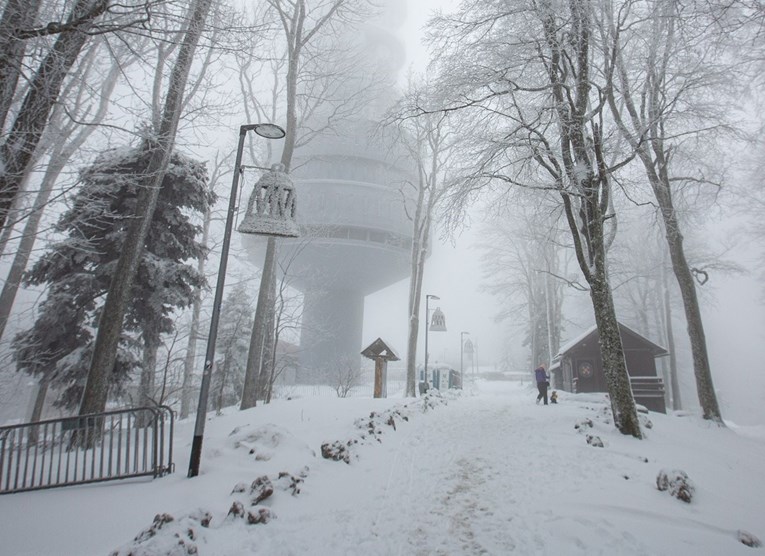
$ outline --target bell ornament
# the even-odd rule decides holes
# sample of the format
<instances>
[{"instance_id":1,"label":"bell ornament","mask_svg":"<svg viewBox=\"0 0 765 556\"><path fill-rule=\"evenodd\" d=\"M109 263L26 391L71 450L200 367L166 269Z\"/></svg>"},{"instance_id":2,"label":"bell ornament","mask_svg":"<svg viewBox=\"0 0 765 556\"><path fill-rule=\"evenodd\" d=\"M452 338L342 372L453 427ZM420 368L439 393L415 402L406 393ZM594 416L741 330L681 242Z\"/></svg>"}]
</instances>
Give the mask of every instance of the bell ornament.
<instances>
[{"instance_id":1,"label":"bell ornament","mask_svg":"<svg viewBox=\"0 0 765 556\"><path fill-rule=\"evenodd\" d=\"M262 175L256 184L249 200L246 213L238 228L239 233L295 238L300 236L300 230L295 218L296 208L296 197L293 183L282 164L273 164L269 172Z\"/></svg>"},{"instance_id":2,"label":"bell ornament","mask_svg":"<svg viewBox=\"0 0 765 556\"><path fill-rule=\"evenodd\" d=\"M446 331L445 315L440 308L436 308L432 315L432 319L430 325L430 331Z\"/></svg>"}]
</instances>

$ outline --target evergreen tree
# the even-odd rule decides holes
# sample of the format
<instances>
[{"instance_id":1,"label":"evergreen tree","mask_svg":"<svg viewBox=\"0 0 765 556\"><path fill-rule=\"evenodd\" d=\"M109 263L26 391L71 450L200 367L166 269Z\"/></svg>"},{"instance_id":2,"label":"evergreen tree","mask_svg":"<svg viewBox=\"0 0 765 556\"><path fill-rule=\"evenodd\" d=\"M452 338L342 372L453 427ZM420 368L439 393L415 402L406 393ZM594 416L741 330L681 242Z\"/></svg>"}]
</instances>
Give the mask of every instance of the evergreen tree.
<instances>
[{"instance_id":1,"label":"evergreen tree","mask_svg":"<svg viewBox=\"0 0 765 556\"><path fill-rule=\"evenodd\" d=\"M136 199L151 151L143 145L110 150L100 155L93 164L81 173L81 186L73 199L71 208L60 217L55 229L68 237L50 247L25 276L26 285L49 285L48 296L39 309L39 316L31 328L17 335L13 346L19 369L65 389L57 405L73 408L79 403L93 350L93 332L135 209ZM206 186L207 174L205 164L174 152L159 194L159 204L153 218L136 280L133 286L118 356L111 373L111 387L122 385L139 365L139 333L143 348L143 387L151 387L154 368L146 365L155 359L160 335L174 330L172 315L174 310L188 306L192 300L194 287L204 284L204 279L190 262L206 255L204 249L196 240L201 228L192 222L193 213L203 213L215 198ZM150 397L150 389L142 394Z\"/></svg>"},{"instance_id":2,"label":"evergreen tree","mask_svg":"<svg viewBox=\"0 0 765 556\"><path fill-rule=\"evenodd\" d=\"M219 413L222 408L239 402L242 394L252 325L253 307L253 301L243 284L238 284L231 292L222 304L219 329L217 338L216 351L219 355L214 373L212 388L214 399L214 407Z\"/></svg>"}]
</instances>

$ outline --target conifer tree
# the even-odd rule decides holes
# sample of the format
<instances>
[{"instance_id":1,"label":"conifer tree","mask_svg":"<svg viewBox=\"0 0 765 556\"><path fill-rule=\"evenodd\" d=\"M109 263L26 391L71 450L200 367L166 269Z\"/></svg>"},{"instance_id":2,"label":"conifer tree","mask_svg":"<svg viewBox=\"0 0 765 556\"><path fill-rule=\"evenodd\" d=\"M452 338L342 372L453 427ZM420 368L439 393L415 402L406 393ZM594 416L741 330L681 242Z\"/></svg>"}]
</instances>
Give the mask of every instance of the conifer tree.
<instances>
[{"instance_id":1,"label":"conifer tree","mask_svg":"<svg viewBox=\"0 0 765 556\"><path fill-rule=\"evenodd\" d=\"M64 388L64 392L56 404L71 408L79 403L93 348L93 332L133 214L142 176L148 163L148 150L143 145L110 150L102 154L81 175L82 184L74 198L70 209L61 216L55 229L67 237L52 245L24 277L27 285L49 285L48 296L40 306L38 318L31 328L17 335L14 341L14 352L19 369ZM143 349L144 363L155 357L160 335L174 330L173 311L191 304L194 288L205 282L192 263L206 253L196 238L201 228L192 221L193 212L203 213L215 197L206 186L207 172L205 164L174 152L159 195L158 208L153 217L132 294L117 360L110 374L112 386L122 385L139 365L139 352ZM144 366L144 397L150 396L153 369Z\"/></svg>"}]
</instances>

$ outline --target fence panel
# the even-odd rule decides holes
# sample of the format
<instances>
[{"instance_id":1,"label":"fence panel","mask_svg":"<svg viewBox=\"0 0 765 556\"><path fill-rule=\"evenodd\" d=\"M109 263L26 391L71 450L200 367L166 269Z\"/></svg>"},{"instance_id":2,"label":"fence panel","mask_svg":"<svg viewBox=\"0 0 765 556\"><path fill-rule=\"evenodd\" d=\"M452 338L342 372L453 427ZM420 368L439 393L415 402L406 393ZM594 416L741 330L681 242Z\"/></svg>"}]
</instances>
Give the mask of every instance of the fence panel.
<instances>
[{"instance_id":1,"label":"fence panel","mask_svg":"<svg viewBox=\"0 0 765 556\"><path fill-rule=\"evenodd\" d=\"M0 427L0 494L144 476L160 477L173 471L172 444L174 421L172 410L166 406L135 408Z\"/></svg>"}]
</instances>

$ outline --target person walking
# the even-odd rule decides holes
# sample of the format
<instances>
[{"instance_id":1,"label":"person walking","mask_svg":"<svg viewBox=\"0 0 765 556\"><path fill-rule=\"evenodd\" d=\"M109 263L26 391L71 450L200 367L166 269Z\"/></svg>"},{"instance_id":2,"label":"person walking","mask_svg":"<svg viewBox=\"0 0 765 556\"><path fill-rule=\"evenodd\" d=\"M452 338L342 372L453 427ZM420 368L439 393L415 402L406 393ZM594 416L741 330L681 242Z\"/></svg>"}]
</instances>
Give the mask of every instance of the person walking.
<instances>
[{"instance_id":1,"label":"person walking","mask_svg":"<svg viewBox=\"0 0 765 556\"><path fill-rule=\"evenodd\" d=\"M538 395L536 401L537 405L543 398L544 402L544 405L548 405L548 397L547 390L549 386L549 377L546 371L544 364L540 364L534 371L538 390Z\"/></svg>"}]
</instances>

